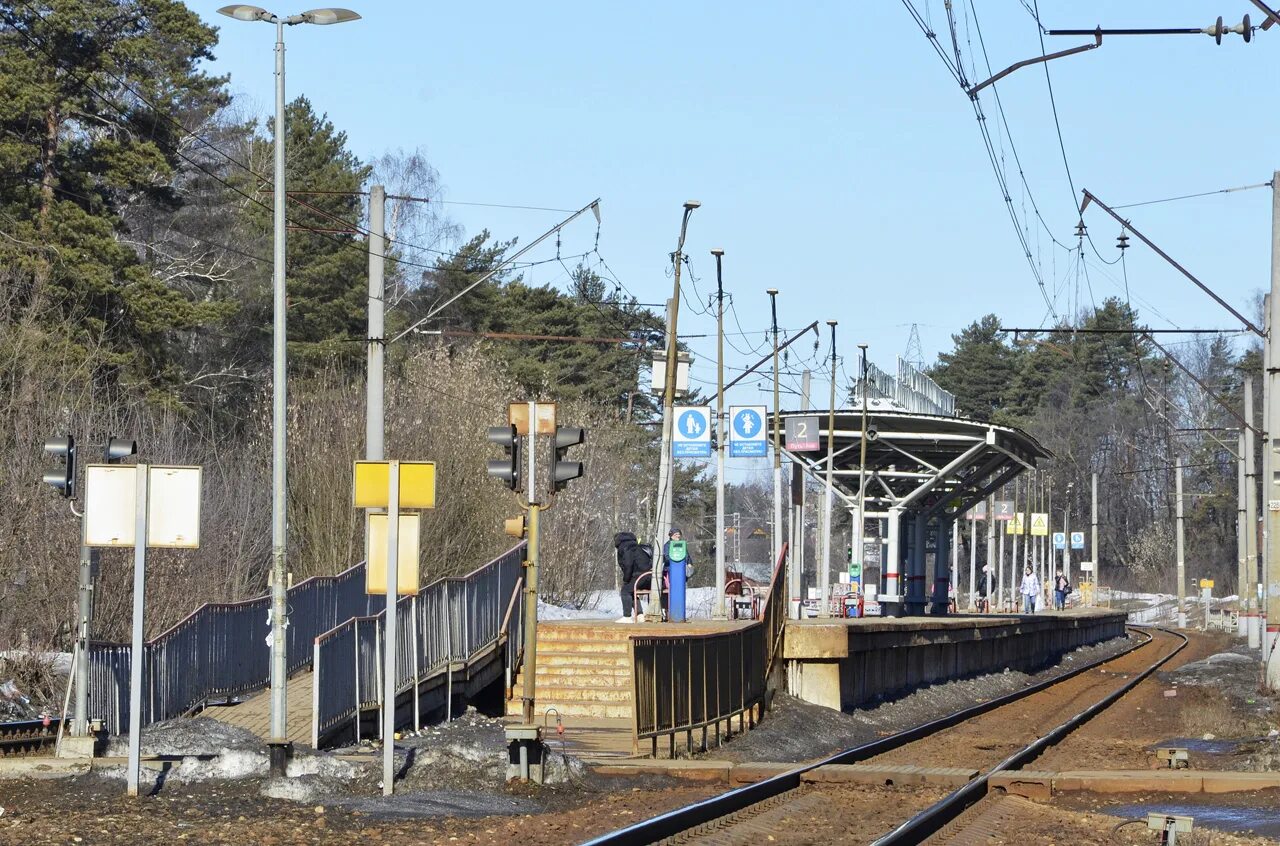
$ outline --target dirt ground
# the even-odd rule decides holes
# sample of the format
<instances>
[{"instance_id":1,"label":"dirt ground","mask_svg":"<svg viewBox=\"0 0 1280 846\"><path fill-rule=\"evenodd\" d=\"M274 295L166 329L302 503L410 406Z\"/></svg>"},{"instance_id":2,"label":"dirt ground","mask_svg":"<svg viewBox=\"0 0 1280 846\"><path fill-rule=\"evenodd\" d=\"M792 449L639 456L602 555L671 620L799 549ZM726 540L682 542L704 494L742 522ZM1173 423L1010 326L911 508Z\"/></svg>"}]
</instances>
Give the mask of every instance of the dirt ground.
<instances>
[{"instance_id":1,"label":"dirt ground","mask_svg":"<svg viewBox=\"0 0 1280 846\"><path fill-rule=\"evenodd\" d=\"M757 728L705 753L706 758L737 761L767 761L796 763L818 759L950 714L1051 678L1055 678L1081 665L1116 654L1132 644L1130 638L1117 638L1104 643L1081 648L1065 655L1059 663L1032 675L1011 671L929 686L898 699L848 713L842 713L780 694L775 699L773 708Z\"/></svg>"},{"instance_id":2,"label":"dirt ground","mask_svg":"<svg viewBox=\"0 0 1280 846\"><path fill-rule=\"evenodd\" d=\"M1188 747L1193 769L1264 771L1280 769L1280 731L1280 702L1260 692L1257 655L1243 654L1235 639L1223 634L1192 633L1188 646L1155 675L1029 766L1035 769L1144 769L1157 766L1154 750L1159 746Z\"/></svg>"}]
</instances>

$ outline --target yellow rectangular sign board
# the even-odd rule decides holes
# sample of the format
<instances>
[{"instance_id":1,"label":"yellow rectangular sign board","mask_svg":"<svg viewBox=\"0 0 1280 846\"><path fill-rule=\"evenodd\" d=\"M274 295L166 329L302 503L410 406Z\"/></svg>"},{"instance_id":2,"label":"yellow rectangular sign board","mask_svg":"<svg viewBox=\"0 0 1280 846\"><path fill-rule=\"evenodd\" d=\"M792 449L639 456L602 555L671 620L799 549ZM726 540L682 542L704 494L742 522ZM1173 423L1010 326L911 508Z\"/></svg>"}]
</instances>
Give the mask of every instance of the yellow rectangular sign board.
<instances>
[{"instance_id":1,"label":"yellow rectangular sign board","mask_svg":"<svg viewBox=\"0 0 1280 846\"><path fill-rule=\"evenodd\" d=\"M1019 535L1024 534L1025 527L1024 516L1024 512L1016 512L1010 520L1006 521L1006 533L1010 535Z\"/></svg>"},{"instance_id":2,"label":"yellow rectangular sign board","mask_svg":"<svg viewBox=\"0 0 1280 846\"><path fill-rule=\"evenodd\" d=\"M1049 533L1049 515L1045 513L1036 512L1031 514L1030 534L1033 536L1047 536Z\"/></svg>"},{"instance_id":3,"label":"yellow rectangular sign board","mask_svg":"<svg viewBox=\"0 0 1280 846\"><path fill-rule=\"evenodd\" d=\"M399 521L397 572L397 594L402 595L415 595L419 588L420 514L400 514ZM385 595L387 583L388 515L374 513L367 516L366 589L367 594Z\"/></svg>"},{"instance_id":4,"label":"yellow rectangular sign board","mask_svg":"<svg viewBox=\"0 0 1280 846\"><path fill-rule=\"evenodd\" d=\"M400 461L399 466L399 508L404 509L430 509L435 507L436 480L434 463ZM386 508L389 503L390 461L355 461L353 476L353 506L357 508Z\"/></svg>"}]
</instances>

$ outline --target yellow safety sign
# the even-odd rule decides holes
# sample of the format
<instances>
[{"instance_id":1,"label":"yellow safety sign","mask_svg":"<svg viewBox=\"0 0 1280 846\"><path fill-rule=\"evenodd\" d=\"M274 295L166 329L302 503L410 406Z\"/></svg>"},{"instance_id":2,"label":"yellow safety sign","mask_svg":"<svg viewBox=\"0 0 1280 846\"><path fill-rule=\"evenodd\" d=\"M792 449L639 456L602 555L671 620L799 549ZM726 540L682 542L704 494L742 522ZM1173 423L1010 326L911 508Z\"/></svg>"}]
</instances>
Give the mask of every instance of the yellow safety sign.
<instances>
[{"instance_id":1,"label":"yellow safety sign","mask_svg":"<svg viewBox=\"0 0 1280 846\"><path fill-rule=\"evenodd\" d=\"M1006 533L1010 535L1019 535L1024 533L1024 516L1023 512L1016 512L1010 520L1006 521Z\"/></svg>"},{"instance_id":2,"label":"yellow safety sign","mask_svg":"<svg viewBox=\"0 0 1280 846\"><path fill-rule=\"evenodd\" d=\"M1049 515L1046 513L1031 513L1030 534L1033 536L1047 536L1049 533Z\"/></svg>"}]
</instances>

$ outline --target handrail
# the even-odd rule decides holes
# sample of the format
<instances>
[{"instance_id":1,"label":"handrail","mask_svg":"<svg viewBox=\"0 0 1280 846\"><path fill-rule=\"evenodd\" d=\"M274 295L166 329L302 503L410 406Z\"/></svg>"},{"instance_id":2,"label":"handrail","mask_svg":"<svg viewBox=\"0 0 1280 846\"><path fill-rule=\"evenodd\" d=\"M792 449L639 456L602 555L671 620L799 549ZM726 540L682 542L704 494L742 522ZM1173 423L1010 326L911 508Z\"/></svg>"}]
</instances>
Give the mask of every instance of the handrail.
<instances>
[{"instance_id":1,"label":"handrail","mask_svg":"<svg viewBox=\"0 0 1280 846\"><path fill-rule=\"evenodd\" d=\"M500 628L500 632L505 634L509 630L509 626L512 614L520 595L520 591L523 585L523 576L517 580L513 593L504 614L502 623Z\"/></svg>"}]
</instances>

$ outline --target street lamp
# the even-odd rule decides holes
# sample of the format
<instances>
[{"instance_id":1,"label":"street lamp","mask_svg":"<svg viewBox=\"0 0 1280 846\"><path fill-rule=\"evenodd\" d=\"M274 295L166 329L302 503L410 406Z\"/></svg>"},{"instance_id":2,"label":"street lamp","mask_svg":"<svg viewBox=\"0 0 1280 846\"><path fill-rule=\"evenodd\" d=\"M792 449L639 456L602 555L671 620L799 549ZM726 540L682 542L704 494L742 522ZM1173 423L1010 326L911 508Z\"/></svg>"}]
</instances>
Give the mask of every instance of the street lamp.
<instances>
[{"instance_id":1,"label":"street lamp","mask_svg":"<svg viewBox=\"0 0 1280 846\"><path fill-rule=\"evenodd\" d=\"M271 714L269 746L272 774L283 775L289 752L286 722L286 677L287 665L285 622L287 613L286 570L286 291L285 265L286 245L285 140L285 68L284 27L305 23L327 25L360 19L360 15L347 9L335 8L316 9L283 18L256 6L237 4L219 8L219 13L240 21L261 21L276 25L275 63L274 188L273 301L273 387L272 506Z\"/></svg>"}]
</instances>

